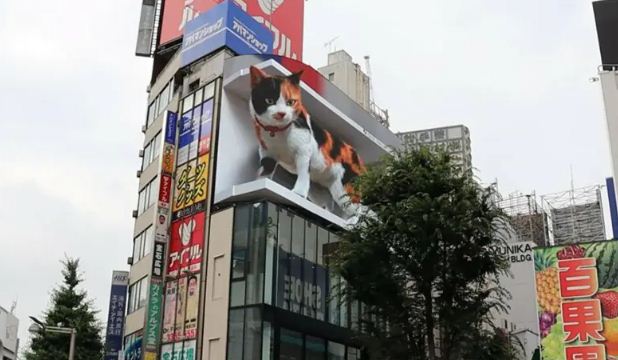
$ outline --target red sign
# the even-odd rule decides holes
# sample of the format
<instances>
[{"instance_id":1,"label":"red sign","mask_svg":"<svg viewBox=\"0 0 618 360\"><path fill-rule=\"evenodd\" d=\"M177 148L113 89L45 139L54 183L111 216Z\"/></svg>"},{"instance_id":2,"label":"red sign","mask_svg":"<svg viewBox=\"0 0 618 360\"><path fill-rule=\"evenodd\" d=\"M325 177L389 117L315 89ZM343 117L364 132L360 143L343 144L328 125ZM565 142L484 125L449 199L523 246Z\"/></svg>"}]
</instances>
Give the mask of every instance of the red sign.
<instances>
[{"instance_id":1,"label":"red sign","mask_svg":"<svg viewBox=\"0 0 618 360\"><path fill-rule=\"evenodd\" d=\"M274 54L284 56L295 59L302 60L303 40L304 0L233 0L236 4L256 19L259 23L263 24L272 31L274 40L273 49ZM185 24L202 13L207 11L215 5L222 2L222 0L166 0L164 5L159 44L163 45L181 37Z\"/></svg>"},{"instance_id":2,"label":"red sign","mask_svg":"<svg viewBox=\"0 0 618 360\"><path fill-rule=\"evenodd\" d=\"M199 271L204 247L204 237L205 215L203 211L192 216L172 222L171 229L171 236L167 272L171 276L181 276L183 271L187 270L194 273Z\"/></svg>"},{"instance_id":3,"label":"red sign","mask_svg":"<svg viewBox=\"0 0 618 360\"><path fill-rule=\"evenodd\" d=\"M172 179L169 175L161 174L161 179L159 191L159 206L165 208L169 208L170 204L171 192L171 187Z\"/></svg>"}]
</instances>

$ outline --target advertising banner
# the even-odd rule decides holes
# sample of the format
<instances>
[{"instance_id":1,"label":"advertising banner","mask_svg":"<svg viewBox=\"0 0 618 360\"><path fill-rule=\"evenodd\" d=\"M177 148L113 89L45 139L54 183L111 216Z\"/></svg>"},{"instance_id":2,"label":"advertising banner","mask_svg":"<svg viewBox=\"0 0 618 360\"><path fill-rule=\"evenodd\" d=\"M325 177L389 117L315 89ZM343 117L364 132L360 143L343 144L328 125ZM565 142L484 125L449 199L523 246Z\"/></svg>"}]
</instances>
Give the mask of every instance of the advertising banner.
<instances>
[{"instance_id":1,"label":"advertising banner","mask_svg":"<svg viewBox=\"0 0 618 360\"><path fill-rule=\"evenodd\" d=\"M195 339L197 335L198 303L199 305L199 294L200 274L188 277L186 303L185 322L184 327L185 339Z\"/></svg>"},{"instance_id":2,"label":"advertising banner","mask_svg":"<svg viewBox=\"0 0 618 360\"><path fill-rule=\"evenodd\" d=\"M199 272L204 248L204 237L205 215L203 211L192 216L173 222L168 260L167 274L171 277L176 277L182 275L182 272L186 270L192 273Z\"/></svg>"},{"instance_id":3,"label":"advertising banner","mask_svg":"<svg viewBox=\"0 0 618 360\"><path fill-rule=\"evenodd\" d=\"M176 305L176 312L175 327L174 336L175 340L184 340L184 322L186 310L187 281L187 277L183 277L178 280L178 287Z\"/></svg>"},{"instance_id":4,"label":"advertising banner","mask_svg":"<svg viewBox=\"0 0 618 360\"><path fill-rule=\"evenodd\" d=\"M534 249L534 255L538 316L541 340L542 360L583 359L615 359L618 355L618 267L615 262L618 251L618 241L602 241Z\"/></svg>"},{"instance_id":5,"label":"advertising banner","mask_svg":"<svg viewBox=\"0 0 618 360\"><path fill-rule=\"evenodd\" d=\"M105 344L105 360L118 360L119 358L122 346L125 308L128 282L129 273L125 271L113 271L108 314Z\"/></svg>"},{"instance_id":6,"label":"advertising banner","mask_svg":"<svg viewBox=\"0 0 618 360\"><path fill-rule=\"evenodd\" d=\"M275 54L301 60L303 51L304 0L235 0L234 3L247 13L252 16L254 20L265 28L270 30L271 48ZM219 0L167 0L164 5L159 44L164 45L180 38L191 20L198 18L200 14L204 14L223 1Z\"/></svg>"},{"instance_id":7,"label":"advertising banner","mask_svg":"<svg viewBox=\"0 0 618 360\"><path fill-rule=\"evenodd\" d=\"M162 282L157 279L153 278L151 279L146 318L146 324L144 334L144 348L148 351L157 351L159 343L161 323L162 301Z\"/></svg>"},{"instance_id":8,"label":"advertising banner","mask_svg":"<svg viewBox=\"0 0 618 360\"><path fill-rule=\"evenodd\" d=\"M169 209L171 200L171 188L172 180L171 176L163 173L161 176L161 180L159 190L159 197L158 199L159 203L159 207L162 208Z\"/></svg>"},{"instance_id":9,"label":"advertising banner","mask_svg":"<svg viewBox=\"0 0 618 360\"><path fill-rule=\"evenodd\" d=\"M176 310L177 284L176 280L167 283L165 289L165 304L163 324L162 331L162 342L166 343L175 341L174 340L175 316Z\"/></svg>"},{"instance_id":10,"label":"advertising banner","mask_svg":"<svg viewBox=\"0 0 618 360\"><path fill-rule=\"evenodd\" d=\"M168 111L166 116L165 133L164 142L168 144L174 145L176 141L177 114L174 112Z\"/></svg>"},{"instance_id":11,"label":"advertising banner","mask_svg":"<svg viewBox=\"0 0 618 360\"><path fill-rule=\"evenodd\" d=\"M134 341L125 349L124 360L141 360L142 358L142 337L139 337Z\"/></svg>"},{"instance_id":12,"label":"advertising banner","mask_svg":"<svg viewBox=\"0 0 618 360\"><path fill-rule=\"evenodd\" d=\"M177 343L164 345L161 349L161 360L196 360L196 343L195 339L190 341L178 342Z\"/></svg>"},{"instance_id":13,"label":"advertising banner","mask_svg":"<svg viewBox=\"0 0 618 360\"><path fill-rule=\"evenodd\" d=\"M225 1L215 6L191 21L185 26L181 51L181 66L185 66L191 63L221 47L226 46L239 55L262 54L271 54L273 41L272 34L266 27L255 20L235 4L229 1Z\"/></svg>"}]
</instances>

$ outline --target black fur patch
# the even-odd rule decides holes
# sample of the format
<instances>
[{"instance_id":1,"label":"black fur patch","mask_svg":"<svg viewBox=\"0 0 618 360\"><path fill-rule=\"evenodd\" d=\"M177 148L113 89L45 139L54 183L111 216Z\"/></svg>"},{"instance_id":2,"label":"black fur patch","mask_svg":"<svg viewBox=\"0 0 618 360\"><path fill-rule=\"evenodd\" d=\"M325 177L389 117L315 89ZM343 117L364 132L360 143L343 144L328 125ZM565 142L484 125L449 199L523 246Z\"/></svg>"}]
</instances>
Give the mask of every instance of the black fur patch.
<instances>
[{"instance_id":1,"label":"black fur patch","mask_svg":"<svg viewBox=\"0 0 618 360\"><path fill-rule=\"evenodd\" d=\"M310 128L307 120L304 115L304 114L301 113L297 118L297 119L293 121L294 125L299 128L305 128L309 130Z\"/></svg>"},{"instance_id":2,"label":"black fur patch","mask_svg":"<svg viewBox=\"0 0 618 360\"><path fill-rule=\"evenodd\" d=\"M330 156L334 159L335 159L340 155L341 151L342 148L344 144L338 137L334 136L332 136L333 138L333 146L330 152Z\"/></svg>"},{"instance_id":3,"label":"black fur patch","mask_svg":"<svg viewBox=\"0 0 618 360\"><path fill-rule=\"evenodd\" d=\"M353 181L358 175L353 171L349 164L342 162L342 165L344 169L344 174L342 180L342 182L344 185L349 183Z\"/></svg>"},{"instance_id":4,"label":"black fur patch","mask_svg":"<svg viewBox=\"0 0 618 360\"><path fill-rule=\"evenodd\" d=\"M267 109L270 105L266 104L266 99L272 99L273 102L275 102L279 99L281 91L281 80L277 78L265 78L260 82L252 89L251 96L251 100L253 107L257 114L263 114Z\"/></svg>"},{"instance_id":5,"label":"black fur patch","mask_svg":"<svg viewBox=\"0 0 618 360\"><path fill-rule=\"evenodd\" d=\"M274 170L276 166L277 162L277 161L272 158L268 157L267 157L260 159L260 164L262 167L262 172L259 176L266 176L271 174Z\"/></svg>"},{"instance_id":6,"label":"black fur patch","mask_svg":"<svg viewBox=\"0 0 618 360\"><path fill-rule=\"evenodd\" d=\"M321 148L326 142L326 134L324 130L316 123L312 121L312 125L313 135L317 143L319 148Z\"/></svg>"}]
</instances>

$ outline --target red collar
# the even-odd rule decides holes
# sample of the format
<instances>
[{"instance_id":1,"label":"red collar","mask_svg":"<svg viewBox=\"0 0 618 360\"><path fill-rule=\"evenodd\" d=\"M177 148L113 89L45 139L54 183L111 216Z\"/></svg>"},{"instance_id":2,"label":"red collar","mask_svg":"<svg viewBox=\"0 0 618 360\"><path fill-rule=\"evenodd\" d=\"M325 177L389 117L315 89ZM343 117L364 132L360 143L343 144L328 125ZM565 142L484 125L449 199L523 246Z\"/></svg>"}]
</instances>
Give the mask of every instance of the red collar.
<instances>
[{"instance_id":1,"label":"red collar","mask_svg":"<svg viewBox=\"0 0 618 360\"><path fill-rule=\"evenodd\" d=\"M270 134L271 137L274 137L277 132L282 132L288 129L292 124L292 122L291 122L286 125L282 127L272 126L265 125L260 122L256 116L255 120L258 125Z\"/></svg>"}]
</instances>

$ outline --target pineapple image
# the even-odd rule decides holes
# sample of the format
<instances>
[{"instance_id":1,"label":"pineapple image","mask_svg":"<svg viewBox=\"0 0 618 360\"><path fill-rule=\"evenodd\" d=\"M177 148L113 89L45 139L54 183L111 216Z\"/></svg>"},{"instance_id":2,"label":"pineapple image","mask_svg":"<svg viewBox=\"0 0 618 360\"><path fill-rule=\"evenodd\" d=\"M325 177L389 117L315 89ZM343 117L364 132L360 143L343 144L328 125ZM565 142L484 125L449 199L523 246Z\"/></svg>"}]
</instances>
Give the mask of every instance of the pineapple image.
<instances>
[{"instance_id":1,"label":"pineapple image","mask_svg":"<svg viewBox=\"0 0 618 360\"><path fill-rule=\"evenodd\" d=\"M560 296L558 272L553 254L549 253L542 254L541 252L536 252L535 257L536 286L538 303L541 312L547 312L556 315L560 313L560 304L561 306Z\"/></svg>"}]
</instances>

